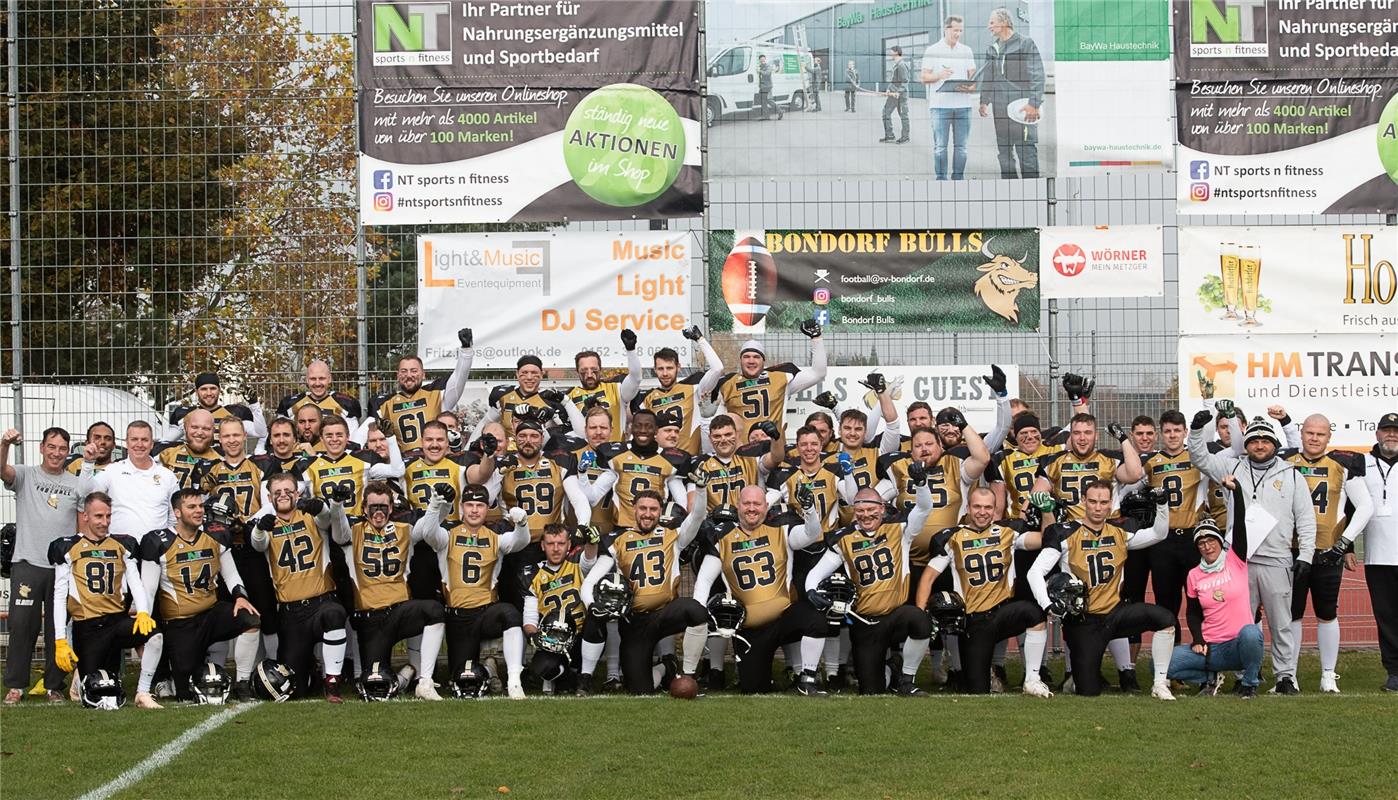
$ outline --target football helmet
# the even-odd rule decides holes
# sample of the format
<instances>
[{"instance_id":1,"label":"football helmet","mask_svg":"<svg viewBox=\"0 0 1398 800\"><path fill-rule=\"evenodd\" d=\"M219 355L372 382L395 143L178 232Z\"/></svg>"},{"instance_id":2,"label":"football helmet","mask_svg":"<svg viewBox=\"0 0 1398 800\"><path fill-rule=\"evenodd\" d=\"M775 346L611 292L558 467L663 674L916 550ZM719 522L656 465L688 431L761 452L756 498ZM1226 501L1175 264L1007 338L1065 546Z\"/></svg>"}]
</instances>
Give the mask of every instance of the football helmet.
<instances>
[{"instance_id":1,"label":"football helmet","mask_svg":"<svg viewBox=\"0 0 1398 800\"><path fill-rule=\"evenodd\" d=\"M593 601L588 611L594 616L607 620L619 619L626 616L630 610L632 592L628 583L614 570L600 579L593 589Z\"/></svg>"},{"instance_id":2,"label":"football helmet","mask_svg":"<svg viewBox=\"0 0 1398 800\"><path fill-rule=\"evenodd\" d=\"M289 667L271 659L265 659L255 669L251 678L251 687L254 694L261 699L273 702L284 702L290 698L294 689L294 673Z\"/></svg>"},{"instance_id":3,"label":"football helmet","mask_svg":"<svg viewBox=\"0 0 1398 800\"><path fill-rule=\"evenodd\" d=\"M1163 504L1166 500L1164 490L1143 489L1131 492L1122 497L1119 506L1119 512L1122 517L1136 521L1139 529L1148 528L1154 524L1157 512L1158 504Z\"/></svg>"},{"instance_id":4,"label":"football helmet","mask_svg":"<svg viewBox=\"0 0 1398 800\"><path fill-rule=\"evenodd\" d=\"M197 704L221 705L226 703L232 687L232 682L223 666L212 662L206 662L203 669L192 681L192 691Z\"/></svg>"},{"instance_id":5,"label":"football helmet","mask_svg":"<svg viewBox=\"0 0 1398 800\"><path fill-rule=\"evenodd\" d=\"M490 675L483 665L473 661L467 661L462 670L452 681L452 691L454 696L458 698L474 699L484 697L489 693Z\"/></svg>"},{"instance_id":6,"label":"football helmet","mask_svg":"<svg viewBox=\"0 0 1398 800\"><path fill-rule=\"evenodd\" d=\"M97 670L84 676L81 683L80 696L83 706L103 710L116 710L126 703L126 697L118 675L109 674L106 670Z\"/></svg>"},{"instance_id":7,"label":"football helmet","mask_svg":"<svg viewBox=\"0 0 1398 800\"><path fill-rule=\"evenodd\" d=\"M359 683L359 692L364 700L370 702L378 702L390 700L397 695L400 689L399 676L391 671L390 665L377 661L370 665L369 671L363 675Z\"/></svg>"},{"instance_id":8,"label":"football helmet","mask_svg":"<svg viewBox=\"0 0 1398 800\"><path fill-rule=\"evenodd\" d=\"M840 623L853 610L857 595L857 586L842 572L835 572L820 582L815 592L824 599L826 606L826 616L829 621Z\"/></svg>"},{"instance_id":9,"label":"football helmet","mask_svg":"<svg viewBox=\"0 0 1398 800\"><path fill-rule=\"evenodd\" d=\"M548 612L541 620L533 639L536 648L542 651L566 657L570 654L576 635L573 625L563 617L559 610L555 609Z\"/></svg>"},{"instance_id":10,"label":"football helmet","mask_svg":"<svg viewBox=\"0 0 1398 800\"><path fill-rule=\"evenodd\" d=\"M746 610L742 603L732 595L726 592L712 595L707 602L709 625L711 632L724 638L733 638L737 632L742 627L746 617Z\"/></svg>"},{"instance_id":11,"label":"football helmet","mask_svg":"<svg viewBox=\"0 0 1398 800\"><path fill-rule=\"evenodd\" d=\"M934 593L929 601L928 612L939 632L953 635L964 633L966 618L964 601L958 593L950 591L939 591Z\"/></svg>"},{"instance_id":12,"label":"football helmet","mask_svg":"<svg viewBox=\"0 0 1398 800\"><path fill-rule=\"evenodd\" d=\"M1085 610L1086 600L1086 585L1070 572L1060 572L1048 577L1046 585L1050 603L1047 611L1058 618L1074 618L1081 617Z\"/></svg>"}]
</instances>

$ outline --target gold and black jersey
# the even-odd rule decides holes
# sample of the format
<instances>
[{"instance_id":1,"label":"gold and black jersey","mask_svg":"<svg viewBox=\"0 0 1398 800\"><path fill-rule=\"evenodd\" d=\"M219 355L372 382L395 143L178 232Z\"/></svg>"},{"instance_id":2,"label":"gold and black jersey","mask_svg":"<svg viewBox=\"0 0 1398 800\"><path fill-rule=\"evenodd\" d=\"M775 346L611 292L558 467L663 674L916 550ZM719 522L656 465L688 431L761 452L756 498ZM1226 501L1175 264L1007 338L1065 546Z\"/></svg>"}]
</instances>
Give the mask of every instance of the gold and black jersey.
<instances>
[{"instance_id":1,"label":"gold and black jersey","mask_svg":"<svg viewBox=\"0 0 1398 800\"><path fill-rule=\"evenodd\" d=\"M814 473L807 474L802 466L788 464L777 469L768 477L767 488L781 490L788 508L799 511L801 507L797 498L798 488L803 485L813 493L821 521L826 521L830 519L831 510L837 508L839 501L838 487L841 479L835 467L827 462L818 465Z\"/></svg>"},{"instance_id":2,"label":"gold and black jersey","mask_svg":"<svg viewBox=\"0 0 1398 800\"><path fill-rule=\"evenodd\" d=\"M759 459L752 456L735 454L725 461L716 455L707 455L696 457L692 462L690 469L691 474L695 469L703 469L707 476L707 483L704 491L706 500L706 512L711 513L720 505L737 506L739 494L747 486L759 485Z\"/></svg>"},{"instance_id":3,"label":"gold and black jersey","mask_svg":"<svg viewBox=\"0 0 1398 800\"><path fill-rule=\"evenodd\" d=\"M1328 453L1315 460L1307 459L1300 450L1282 454L1306 480L1316 522L1315 549L1324 550L1333 546L1346 527L1344 485L1351 477L1364 477L1364 459L1353 454L1339 451ZM1293 533L1292 547L1298 547L1298 542Z\"/></svg>"},{"instance_id":4,"label":"gold and black jersey","mask_svg":"<svg viewBox=\"0 0 1398 800\"><path fill-rule=\"evenodd\" d=\"M1081 580L1087 587L1086 614L1109 614L1120 602L1120 587L1128 554L1129 541L1134 532L1134 526L1121 527L1110 522L1105 523L1100 532L1093 531L1080 521L1057 523L1045 531L1043 547L1055 549L1066 554L1068 567L1072 574Z\"/></svg>"},{"instance_id":5,"label":"gold and black jersey","mask_svg":"<svg viewBox=\"0 0 1398 800\"><path fill-rule=\"evenodd\" d=\"M697 455L701 450L701 435L696 425L696 391L704 373L696 372L686 377L678 380L670 388L656 387L641 391L632 402L632 410L650 410L658 415L680 413L680 435L678 449Z\"/></svg>"},{"instance_id":6,"label":"gold and black jersey","mask_svg":"<svg viewBox=\"0 0 1398 800\"><path fill-rule=\"evenodd\" d=\"M268 546L266 552L277 602L288 603L312 598L335 590L336 586L332 577L328 544L316 524L313 516L295 509L288 520L278 519L276 527L268 533Z\"/></svg>"},{"instance_id":7,"label":"gold and black jersey","mask_svg":"<svg viewBox=\"0 0 1398 800\"><path fill-rule=\"evenodd\" d=\"M350 453L342 453L337 459L322 453L302 466L302 475L310 484L313 496L327 501L336 487L347 489L352 493L351 499L344 504L346 513L351 516L363 516L363 491L369 480L368 474L370 466L383 462L376 454L366 449Z\"/></svg>"},{"instance_id":8,"label":"gold and black jersey","mask_svg":"<svg viewBox=\"0 0 1398 800\"><path fill-rule=\"evenodd\" d=\"M899 522L885 522L871 532L862 531L856 526L841 527L827 536L827 545L842 556L846 572L858 588L854 611L863 617L882 617L906 602L908 593L909 573L903 541L903 524Z\"/></svg>"},{"instance_id":9,"label":"gold and black jersey","mask_svg":"<svg viewBox=\"0 0 1398 800\"><path fill-rule=\"evenodd\" d=\"M331 392L319 399L312 397L308 391L285 397L279 404L276 412L278 417L294 418L297 411L306 406L314 406L320 409L323 415L332 414L358 421L362 416L362 409L358 400L351 396L340 392Z\"/></svg>"},{"instance_id":10,"label":"gold and black jersey","mask_svg":"<svg viewBox=\"0 0 1398 800\"><path fill-rule=\"evenodd\" d=\"M684 454L659 451L650 455L643 455L627 446L616 443L609 443L599 448L598 456L610 470L616 473L617 480L613 490L617 528L626 528L635 525L634 504L636 495L643 491L655 491L666 497L666 483L670 476L678 473L684 465Z\"/></svg>"},{"instance_id":11,"label":"gold and black jersey","mask_svg":"<svg viewBox=\"0 0 1398 800\"><path fill-rule=\"evenodd\" d=\"M609 471L604 464L599 463L599 454L582 439L568 438L557 452L571 456L576 464L580 475L585 475L590 483L595 483L601 476ZM604 533L615 528L615 506L612 492L608 492L591 510L591 524ZM575 522L570 515L570 521Z\"/></svg>"},{"instance_id":12,"label":"gold and black jersey","mask_svg":"<svg viewBox=\"0 0 1398 800\"><path fill-rule=\"evenodd\" d=\"M215 431L224 419L234 418L244 422L250 422L254 420L253 413L248 406L240 404L228 404L207 408L201 405L192 407L181 407L174 410L169 417L169 424L174 425L178 424L189 413L196 410L204 410L209 412L212 417Z\"/></svg>"},{"instance_id":13,"label":"gold and black jersey","mask_svg":"<svg viewBox=\"0 0 1398 800\"><path fill-rule=\"evenodd\" d=\"M1037 474L1040 461L1043 457L1061 451L1062 447L1042 445L1032 453L1027 454L1017 449L1001 449L993 456L986 473L986 478L988 483L1003 482L1006 486L1006 516L1015 519L1022 518Z\"/></svg>"},{"instance_id":14,"label":"gold and black jersey","mask_svg":"<svg viewBox=\"0 0 1398 800\"><path fill-rule=\"evenodd\" d=\"M794 364L785 363L768 368L752 378L745 377L739 372L727 373L719 382L713 393L737 424L739 441L747 442L748 432L755 424L762 422L774 422L781 426L784 417L787 387L799 370Z\"/></svg>"},{"instance_id":15,"label":"gold and black jersey","mask_svg":"<svg viewBox=\"0 0 1398 800\"><path fill-rule=\"evenodd\" d=\"M448 507L442 519L442 523L460 521L460 494L466 482L464 474L476 457L472 455L460 458L444 457L434 463L429 463L424 455L406 461L403 481L407 498L414 509L426 511L438 486L448 486L456 492L456 497Z\"/></svg>"},{"instance_id":16,"label":"gold and black jersey","mask_svg":"<svg viewBox=\"0 0 1398 800\"><path fill-rule=\"evenodd\" d=\"M826 458L826 463L836 464L841 453L847 453L850 457L851 474L858 489L874 487L878 480L878 463L880 456L878 448L865 446L853 452L849 452L840 447ZM842 525L849 525L853 523L853 508L849 505L841 503L838 522Z\"/></svg>"},{"instance_id":17,"label":"gold and black jersey","mask_svg":"<svg viewBox=\"0 0 1398 800\"><path fill-rule=\"evenodd\" d=\"M437 552L447 607L461 609L483 608L497 601L496 581L502 565L501 531L488 523L472 531L465 523L452 523L441 525L447 535L447 547Z\"/></svg>"},{"instance_id":18,"label":"gold and black jersey","mask_svg":"<svg viewBox=\"0 0 1398 800\"><path fill-rule=\"evenodd\" d=\"M412 554L411 525L405 522L390 522L381 530L376 529L366 520L357 520L351 526L351 542L345 549L352 584L356 611L372 611L384 609L409 599L408 583L409 561Z\"/></svg>"},{"instance_id":19,"label":"gold and black jersey","mask_svg":"<svg viewBox=\"0 0 1398 800\"><path fill-rule=\"evenodd\" d=\"M303 471L304 466L310 463L312 457L302 453L294 451L290 456L283 458L272 453L256 454L249 457L263 473L264 480L279 472L283 472L299 476Z\"/></svg>"},{"instance_id":20,"label":"gold and black jersey","mask_svg":"<svg viewBox=\"0 0 1398 800\"><path fill-rule=\"evenodd\" d=\"M540 540L545 525L563 522L565 510L569 507L563 484L565 479L576 474L576 467L570 456L540 457L532 464L521 463L516 454L509 454L497 464L501 479L501 503L507 508L519 507L527 513L532 543Z\"/></svg>"},{"instance_id":21,"label":"gold and black jersey","mask_svg":"<svg viewBox=\"0 0 1398 800\"><path fill-rule=\"evenodd\" d=\"M1014 543L1022 533L1019 522L1007 520L991 524L986 530L978 530L967 525L959 525L942 530L934 536L931 544L933 558L946 557L954 574L968 614L988 611L1012 598L1015 578Z\"/></svg>"},{"instance_id":22,"label":"gold and black jersey","mask_svg":"<svg viewBox=\"0 0 1398 800\"><path fill-rule=\"evenodd\" d=\"M224 460L217 461L205 470L202 491L212 499L223 497L228 500L242 519L250 519L262 506L262 484L267 476L250 456L233 466Z\"/></svg>"},{"instance_id":23,"label":"gold and black jersey","mask_svg":"<svg viewBox=\"0 0 1398 800\"><path fill-rule=\"evenodd\" d=\"M1082 487L1093 480L1102 480L1113 484L1116 469L1122 462L1122 452L1096 450L1081 459L1070 451L1064 451L1041 458L1037 475L1049 479L1052 497L1070 503L1065 513L1069 519L1076 521L1083 519L1085 514L1082 502Z\"/></svg>"},{"instance_id":24,"label":"gold and black jersey","mask_svg":"<svg viewBox=\"0 0 1398 800\"><path fill-rule=\"evenodd\" d=\"M232 545L225 533L200 530L192 541L187 541L171 529L149 532L141 541L140 560L159 564L159 583L154 605L157 613L162 621L188 618L210 609L217 602L217 583L221 575L220 556Z\"/></svg>"},{"instance_id":25,"label":"gold and black jersey","mask_svg":"<svg viewBox=\"0 0 1398 800\"><path fill-rule=\"evenodd\" d=\"M631 528L623 529L603 538L601 547L613 557L620 575L628 581L633 593L631 607L633 611L643 613L658 610L676 598L679 578L679 535L676 529L659 525L647 534Z\"/></svg>"},{"instance_id":26,"label":"gold and black jersey","mask_svg":"<svg viewBox=\"0 0 1398 800\"><path fill-rule=\"evenodd\" d=\"M586 611L582 601L581 590L584 578L577 554L565 558L558 566L551 565L544 561L539 563L537 570L526 588L526 592L536 599L540 619L544 618L551 612L558 612L559 616L573 625L575 631L581 631Z\"/></svg>"},{"instance_id":27,"label":"gold and black jersey","mask_svg":"<svg viewBox=\"0 0 1398 800\"><path fill-rule=\"evenodd\" d=\"M1173 455L1158 451L1147 455L1141 460L1150 487L1164 490L1170 517L1168 527L1172 529L1192 529L1202 516L1206 500L1205 481L1199 469L1193 465L1187 450Z\"/></svg>"},{"instance_id":28,"label":"gold and black jersey","mask_svg":"<svg viewBox=\"0 0 1398 800\"><path fill-rule=\"evenodd\" d=\"M791 604L791 554L787 539L788 526L794 521L794 514L789 514L777 524L763 524L751 532L735 527L714 541L704 542L706 554L719 559L725 582L733 596L744 606L746 613L744 628L760 628L778 619Z\"/></svg>"},{"instance_id":29,"label":"gold and black jersey","mask_svg":"<svg viewBox=\"0 0 1398 800\"><path fill-rule=\"evenodd\" d=\"M922 529L913 541L910 553L911 564L921 567L929 562L932 536L942 530L956 525L962 515L965 502L965 494L962 476L962 459L952 453L944 453L941 458L927 468L928 485L933 501L933 509ZM913 461L907 453L891 453L879 458L878 478L892 481L896 491L895 502L907 512L916 505L916 491L908 475L908 468Z\"/></svg>"},{"instance_id":30,"label":"gold and black jersey","mask_svg":"<svg viewBox=\"0 0 1398 800\"><path fill-rule=\"evenodd\" d=\"M549 404L536 392L527 395L522 392L517 385L500 385L493 388L489 396L489 406L500 409L501 417L500 421L506 433L509 444L509 448L513 451L514 415L513 409L517 405L527 405L533 408L550 408Z\"/></svg>"},{"instance_id":31,"label":"gold and black jersey","mask_svg":"<svg viewBox=\"0 0 1398 800\"><path fill-rule=\"evenodd\" d=\"M587 390L580 386L573 387L567 391L567 397L581 410L587 409L590 404L594 403L608 411L611 424L611 434L610 441L619 442L623 440L624 429L622 423L623 404L620 392L621 378L604 378L595 389Z\"/></svg>"},{"instance_id":32,"label":"gold and black jersey","mask_svg":"<svg viewBox=\"0 0 1398 800\"><path fill-rule=\"evenodd\" d=\"M194 452L186 442L162 447L155 454L156 459L175 474L181 489L191 488L202 490L202 473L222 458L221 454L213 447L201 452Z\"/></svg>"},{"instance_id":33,"label":"gold and black jersey","mask_svg":"<svg viewBox=\"0 0 1398 800\"><path fill-rule=\"evenodd\" d=\"M80 453L68 457L65 463L65 470L70 474L77 475L81 472L83 465L83 457ZM105 463L93 463L93 467L94 473L101 473L111 462Z\"/></svg>"},{"instance_id":34,"label":"gold and black jersey","mask_svg":"<svg viewBox=\"0 0 1398 800\"><path fill-rule=\"evenodd\" d=\"M50 562L55 566L67 564L71 571L66 607L69 619L75 622L125 612L127 569L135 569L135 560L138 556L138 543L133 537L116 533L97 541L78 535L56 539L50 545L48 553Z\"/></svg>"},{"instance_id":35,"label":"gold and black jersey","mask_svg":"<svg viewBox=\"0 0 1398 800\"><path fill-rule=\"evenodd\" d=\"M386 436L396 437L400 450L407 451L419 449L422 444L422 430L426 423L437 419L442 411L442 396L448 379L438 378L424 383L413 393L395 392L375 399L371 416L377 418L379 426Z\"/></svg>"}]
</instances>

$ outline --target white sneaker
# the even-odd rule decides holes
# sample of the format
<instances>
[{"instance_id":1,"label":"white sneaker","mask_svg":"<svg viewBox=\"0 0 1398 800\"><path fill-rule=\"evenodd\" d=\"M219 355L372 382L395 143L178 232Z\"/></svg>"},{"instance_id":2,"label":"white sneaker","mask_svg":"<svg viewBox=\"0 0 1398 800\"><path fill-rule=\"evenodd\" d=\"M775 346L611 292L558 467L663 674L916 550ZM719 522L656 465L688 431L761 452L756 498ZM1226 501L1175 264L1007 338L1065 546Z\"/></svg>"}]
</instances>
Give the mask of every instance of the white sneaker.
<instances>
[{"instance_id":1,"label":"white sneaker","mask_svg":"<svg viewBox=\"0 0 1398 800\"><path fill-rule=\"evenodd\" d=\"M1047 685L1037 678L1027 678L1024 683L1022 689L1024 694L1033 697L1048 698L1054 695Z\"/></svg>"},{"instance_id":2,"label":"white sneaker","mask_svg":"<svg viewBox=\"0 0 1398 800\"><path fill-rule=\"evenodd\" d=\"M513 700L521 700L526 698L526 696L520 678L511 678L508 683L508 697Z\"/></svg>"},{"instance_id":3,"label":"white sneaker","mask_svg":"<svg viewBox=\"0 0 1398 800\"><path fill-rule=\"evenodd\" d=\"M162 709L162 707L149 692L136 692L134 699L134 703L135 707L143 709Z\"/></svg>"},{"instance_id":4,"label":"white sneaker","mask_svg":"<svg viewBox=\"0 0 1398 800\"><path fill-rule=\"evenodd\" d=\"M1341 693L1337 683L1339 676L1333 671L1323 671L1320 682L1320 691L1323 693Z\"/></svg>"},{"instance_id":5,"label":"white sneaker","mask_svg":"<svg viewBox=\"0 0 1398 800\"><path fill-rule=\"evenodd\" d=\"M1154 682L1151 692L1152 697L1162 700L1171 701L1177 699L1170 690L1168 681L1162 680L1158 680Z\"/></svg>"},{"instance_id":6,"label":"white sneaker","mask_svg":"<svg viewBox=\"0 0 1398 800\"><path fill-rule=\"evenodd\" d=\"M433 683L430 679L420 679L417 684L414 692L417 697L426 701L440 701L443 699L437 691Z\"/></svg>"}]
</instances>

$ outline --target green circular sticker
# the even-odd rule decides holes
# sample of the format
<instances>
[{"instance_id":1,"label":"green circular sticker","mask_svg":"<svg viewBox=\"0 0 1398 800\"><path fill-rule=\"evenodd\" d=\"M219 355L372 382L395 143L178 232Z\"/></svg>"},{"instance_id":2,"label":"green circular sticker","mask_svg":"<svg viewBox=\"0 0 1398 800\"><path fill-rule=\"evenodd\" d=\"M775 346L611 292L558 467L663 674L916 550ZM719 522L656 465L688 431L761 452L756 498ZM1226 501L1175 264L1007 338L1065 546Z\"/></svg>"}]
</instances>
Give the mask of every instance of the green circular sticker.
<instances>
[{"instance_id":1,"label":"green circular sticker","mask_svg":"<svg viewBox=\"0 0 1398 800\"><path fill-rule=\"evenodd\" d=\"M586 96L571 114L564 129L563 151L565 163L574 182L591 197L608 205L620 207L636 206L654 200L673 184L681 169L685 151L685 136L679 115L663 96L649 88L632 84L613 84L599 89Z\"/></svg>"},{"instance_id":2,"label":"green circular sticker","mask_svg":"<svg viewBox=\"0 0 1398 800\"><path fill-rule=\"evenodd\" d=\"M1380 160L1388 175L1394 182L1398 184L1398 93L1388 101L1379 118L1378 125L1378 139L1377 146Z\"/></svg>"}]
</instances>

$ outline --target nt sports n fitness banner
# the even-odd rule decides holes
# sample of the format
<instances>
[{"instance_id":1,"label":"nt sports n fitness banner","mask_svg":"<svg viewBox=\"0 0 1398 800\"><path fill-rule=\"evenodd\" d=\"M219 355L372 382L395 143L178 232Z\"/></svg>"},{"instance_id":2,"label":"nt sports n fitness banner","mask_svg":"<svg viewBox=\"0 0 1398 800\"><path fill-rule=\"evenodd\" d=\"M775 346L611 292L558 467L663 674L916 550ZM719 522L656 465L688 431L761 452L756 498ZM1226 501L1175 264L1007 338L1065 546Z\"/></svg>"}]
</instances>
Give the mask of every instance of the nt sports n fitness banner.
<instances>
[{"instance_id":1,"label":"nt sports n fitness banner","mask_svg":"<svg viewBox=\"0 0 1398 800\"><path fill-rule=\"evenodd\" d=\"M697 0L564 0L545 2L494 2L490 0L373 2L358 0L358 52L360 82L360 209L365 224L483 223L534 220L648 218L701 214Z\"/></svg>"},{"instance_id":2,"label":"nt sports n fitness banner","mask_svg":"<svg viewBox=\"0 0 1398 800\"><path fill-rule=\"evenodd\" d=\"M550 233L438 234L418 236L418 313L420 354L427 369L450 369L458 351L457 330L464 325L474 328L475 368L514 368L519 355L537 354L547 367L574 367L573 355L586 348L599 352L605 368L625 365L625 358L619 335L623 328L635 329L643 361L663 346L675 349L685 364L690 360L690 343L679 332L690 323L690 232L642 232L620 233Z\"/></svg>"},{"instance_id":3,"label":"nt sports n fitness banner","mask_svg":"<svg viewBox=\"0 0 1398 800\"><path fill-rule=\"evenodd\" d=\"M1398 207L1398 7L1389 0L1174 0L1174 18L1178 139L1177 202L1181 214L1242 214L1395 213Z\"/></svg>"},{"instance_id":4,"label":"nt sports n fitness banner","mask_svg":"<svg viewBox=\"0 0 1398 800\"><path fill-rule=\"evenodd\" d=\"M803 319L814 319L837 330L948 330L1033 331L1039 326L1039 235L1035 229L973 229L969 230L832 230L710 231L708 255L708 311L711 330L744 333L773 329L794 330Z\"/></svg>"}]
</instances>

